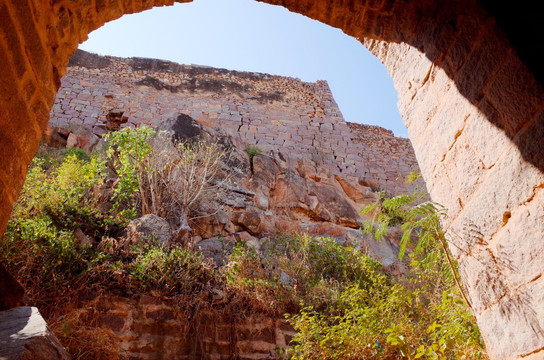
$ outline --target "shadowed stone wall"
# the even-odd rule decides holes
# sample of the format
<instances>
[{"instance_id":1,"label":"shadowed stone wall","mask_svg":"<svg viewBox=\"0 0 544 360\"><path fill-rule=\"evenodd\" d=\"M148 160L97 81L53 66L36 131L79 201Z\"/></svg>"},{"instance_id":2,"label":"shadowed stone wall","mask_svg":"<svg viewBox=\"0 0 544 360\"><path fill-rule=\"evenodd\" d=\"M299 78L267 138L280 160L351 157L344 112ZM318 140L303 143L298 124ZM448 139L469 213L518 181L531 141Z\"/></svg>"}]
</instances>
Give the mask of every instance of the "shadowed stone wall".
<instances>
[{"instance_id":1,"label":"shadowed stone wall","mask_svg":"<svg viewBox=\"0 0 544 360\"><path fill-rule=\"evenodd\" d=\"M193 359L212 360L228 360L233 358L243 360L268 359L279 359L295 333L293 329L285 319L265 315L237 316L220 311L214 312L200 312L192 317L182 305L169 303L163 299L146 295L137 300L105 295L92 300L84 308L71 315L86 323L90 323L99 331L108 334L111 340L121 351L123 358L135 360L164 359L189 360Z\"/></svg>"},{"instance_id":2,"label":"shadowed stone wall","mask_svg":"<svg viewBox=\"0 0 544 360\"><path fill-rule=\"evenodd\" d=\"M424 177L432 197L449 208L449 216L443 224L447 232L489 352L493 359L541 359L544 353L544 245L542 239L544 231L544 145L544 96L542 88L497 23L477 1L371 0L266 0L335 27L358 39L386 65L399 94L399 108L406 124ZM0 228L4 228L25 176L27 167L37 147L69 58L91 30L126 13L138 12L155 6L172 4L173 0L0 0L0 176Z\"/></svg>"}]
</instances>

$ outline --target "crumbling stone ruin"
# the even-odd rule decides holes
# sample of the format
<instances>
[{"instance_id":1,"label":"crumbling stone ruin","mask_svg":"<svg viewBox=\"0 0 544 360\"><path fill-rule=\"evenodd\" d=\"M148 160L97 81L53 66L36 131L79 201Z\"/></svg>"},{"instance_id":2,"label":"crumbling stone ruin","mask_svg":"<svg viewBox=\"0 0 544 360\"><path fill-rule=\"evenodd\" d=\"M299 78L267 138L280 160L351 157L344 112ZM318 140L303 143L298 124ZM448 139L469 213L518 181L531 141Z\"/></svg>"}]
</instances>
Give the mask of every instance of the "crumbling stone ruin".
<instances>
[{"instance_id":1,"label":"crumbling stone ruin","mask_svg":"<svg viewBox=\"0 0 544 360\"><path fill-rule=\"evenodd\" d=\"M395 193L409 192L413 186L405 186L406 175L419 169L409 140L397 137L390 131L379 127L345 122L326 82L306 83L294 78L178 64L154 59L102 57L79 50L71 59L50 115L50 126L75 129L72 136L66 131L66 140L71 147L77 145L76 133L91 133L99 137L107 131L123 127L144 125L156 127L170 117L185 114L205 126L216 127L250 145L258 145L265 153L282 152L296 159L309 158L320 167L354 182ZM79 140L89 142L86 136ZM418 186L424 187L422 180Z\"/></svg>"}]
</instances>

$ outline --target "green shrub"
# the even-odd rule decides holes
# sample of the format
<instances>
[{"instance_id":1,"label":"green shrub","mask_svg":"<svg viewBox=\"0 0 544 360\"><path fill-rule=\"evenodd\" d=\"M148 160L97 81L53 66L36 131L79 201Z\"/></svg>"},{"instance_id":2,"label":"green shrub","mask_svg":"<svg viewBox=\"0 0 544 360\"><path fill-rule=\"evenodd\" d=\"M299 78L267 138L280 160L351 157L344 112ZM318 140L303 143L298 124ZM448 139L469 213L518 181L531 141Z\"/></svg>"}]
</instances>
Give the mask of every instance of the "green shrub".
<instances>
[{"instance_id":1,"label":"green shrub","mask_svg":"<svg viewBox=\"0 0 544 360\"><path fill-rule=\"evenodd\" d=\"M353 277L340 275L349 273L319 262L324 258L346 258L326 249L323 258L312 260L326 273L330 271L346 281L347 286L343 288L337 299L324 308L304 307L300 313L289 318L297 333L294 337L290 357L295 360L330 359L477 359L486 358L483 341L457 278L455 263L451 260L444 235L439 225L439 219L445 212L438 204L422 201L423 193L391 197L378 193L377 201L364 210L372 213L372 221L365 225L365 230L379 239L385 235L389 226L400 223L404 233L401 242L400 259L409 251L412 266L407 278L394 281L375 271Z\"/></svg>"},{"instance_id":2,"label":"green shrub","mask_svg":"<svg viewBox=\"0 0 544 360\"><path fill-rule=\"evenodd\" d=\"M256 145L248 145L245 149L245 150L249 157L251 163L251 160L252 162L254 156L260 155L262 153L262 149Z\"/></svg>"},{"instance_id":3,"label":"green shrub","mask_svg":"<svg viewBox=\"0 0 544 360\"><path fill-rule=\"evenodd\" d=\"M179 230L190 230L187 218L203 199L219 198L223 183L229 179L224 177L221 181L215 178L228 154L217 144L200 141L185 143L171 141L171 134L163 131L159 132L146 127L128 128L107 135L110 144L107 153L113 161L114 168L119 177L119 182L115 190L115 208L121 216L130 219L138 214L143 215L152 213L162 217L179 226Z\"/></svg>"},{"instance_id":4,"label":"green shrub","mask_svg":"<svg viewBox=\"0 0 544 360\"><path fill-rule=\"evenodd\" d=\"M203 260L202 255L188 248L178 247L169 248L157 243L151 245L147 243L133 248L137 256L128 266L131 275L136 279L141 282L143 287L148 287L165 290L169 293L182 293L187 294L192 290L201 286L214 276L213 272L210 267L206 266Z\"/></svg>"},{"instance_id":5,"label":"green shrub","mask_svg":"<svg viewBox=\"0 0 544 360\"><path fill-rule=\"evenodd\" d=\"M441 292L430 286L427 277L416 272L409 284L390 283L383 281L383 275L376 273L368 282L374 285L363 290L359 285L348 286L338 297L338 301L323 309L304 307L301 312L288 318L298 333L294 336L290 356L295 360L328 359L451 359L467 358L474 359L485 358L482 340L477 327L470 311L453 289Z\"/></svg>"},{"instance_id":6,"label":"green shrub","mask_svg":"<svg viewBox=\"0 0 544 360\"><path fill-rule=\"evenodd\" d=\"M279 314L298 311L301 302L319 309L325 308L337 300L338 295L347 287L356 284L362 288L369 289L375 286L373 282L381 267L377 261L350 247L345 247L328 238L316 238L306 235L294 235L275 239L264 245L265 255L259 255L254 248L239 242L233 250L229 262L224 271L228 285L236 289L240 293L250 295L264 307ZM382 275L380 282L389 283L387 277Z\"/></svg>"},{"instance_id":7,"label":"green shrub","mask_svg":"<svg viewBox=\"0 0 544 360\"><path fill-rule=\"evenodd\" d=\"M381 193L377 194L376 201L363 209L362 214L372 213L371 221L365 222L363 226L363 231L374 236L377 240L381 240L390 226L400 223L403 231L398 257L402 260L407 250L411 250L412 265L429 270L440 267L442 271L441 276L456 285L468 308L471 306L460 283L456 263L449 251L445 235L440 225L440 219L446 216L446 209L441 205L432 201L422 201L426 193L417 190L411 194L388 197ZM418 178L411 174L409 178L413 181Z\"/></svg>"},{"instance_id":8,"label":"green shrub","mask_svg":"<svg viewBox=\"0 0 544 360\"><path fill-rule=\"evenodd\" d=\"M230 290L235 292L237 296L244 297L251 300L251 305L269 312L279 315L284 311L286 301L290 298L289 290L281 284L279 277L275 276L268 268L265 268L261 259L253 247L249 246L244 242L240 242L235 245L232 251L229 262L222 272L226 280L226 284Z\"/></svg>"},{"instance_id":9,"label":"green shrub","mask_svg":"<svg viewBox=\"0 0 544 360\"><path fill-rule=\"evenodd\" d=\"M59 157L57 152L50 156L36 157L32 163L18 201L15 205L5 233L0 244L0 260L14 270L30 295L39 303L49 303L68 284L86 272L94 255L93 249L81 246L74 236L75 230L84 230L92 236L99 236L109 230L110 220L98 210L94 192L103 180L104 162L95 157L83 156L73 152Z\"/></svg>"},{"instance_id":10,"label":"green shrub","mask_svg":"<svg viewBox=\"0 0 544 360\"><path fill-rule=\"evenodd\" d=\"M151 154L152 149L148 142L157 133L152 128L142 127L136 130L131 128L125 128L120 131L107 134L104 138L111 143L107 151L108 158L113 159L114 169L119 177L119 181L114 192L115 201L114 205L114 209L119 211L121 217L131 219L137 216L137 199L136 195L143 190L138 186L144 181L145 171L145 159Z\"/></svg>"},{"instance_id":11,"label":"green shrub","mask_svg":"<svg viewBox=\"0 0 544 360\"><path fill-rule=\"evenodd\" d=\"M259 155L262 153L262 149L256 145L248 145L245 149L246 153L247 153L249 158L250 168L251 173L255 172L254 171L253 161L255 156Z\"/></svg>"},{"instance_id":12,"label":"green shrub","mask_svg":"<svg viewBox=\"0 0 544 360\"><path fill-rule=\"evenodd\" d=\"M45 167L43 158L35 158L28 172L26 181L12 214L12 221L39 216L49 217L55 225L62 229L69 229L74 230L78 223L88 222L94 224L100 221L101 216L96 209L96 201L92 194L102 182L105 166L104 162L95 157L91 157L87 160L81 160L74 154L70 154L56 167L49 169Z\"/></svg>"}]
</instances>

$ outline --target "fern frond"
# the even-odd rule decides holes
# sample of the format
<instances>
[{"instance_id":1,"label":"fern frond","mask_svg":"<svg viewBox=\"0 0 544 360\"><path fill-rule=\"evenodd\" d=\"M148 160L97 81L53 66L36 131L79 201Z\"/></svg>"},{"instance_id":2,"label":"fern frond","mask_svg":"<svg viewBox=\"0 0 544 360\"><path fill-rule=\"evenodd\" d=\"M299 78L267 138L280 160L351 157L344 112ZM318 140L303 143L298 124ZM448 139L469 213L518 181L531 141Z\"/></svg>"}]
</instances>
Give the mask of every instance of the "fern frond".
<instances>
[{"instance_id":1,"label":"fern frond","mask_svg":"<svg viewBox=\"0 0 544 360\"><path fill-rule=\"evenodd\" d=\"M455 264L450 255L444 233L440 226L440 219L446 216L446 209L441 205L432 201L421 201L426 194L422 191L417 191L411 194L388 197L382 192L376 193L376 201L362 210L361 215L372 213L372 218L370 222L364 222L363 231L368 234L372 234L378 241L386 235L388 227L400 223L403 233L400 243L398 258L402 260L410 247L415 232L416 242L412 252L413 263L425 269L436 269L436 264L448 264L442 267L442 275L446 282L454 280L468 306L470 307L468 300L459 282Z\"/></svg>"},{"instance_id":2,"label":"fern frond","mask_svg":"<svg viewBox=\"0 0 544 360\"><path fill-rule=\"evenodd\" d=\"M375 210L379 205L378 201L364 207L360 212L361 215L365 215Z\"/></svg>"}]
</instances>

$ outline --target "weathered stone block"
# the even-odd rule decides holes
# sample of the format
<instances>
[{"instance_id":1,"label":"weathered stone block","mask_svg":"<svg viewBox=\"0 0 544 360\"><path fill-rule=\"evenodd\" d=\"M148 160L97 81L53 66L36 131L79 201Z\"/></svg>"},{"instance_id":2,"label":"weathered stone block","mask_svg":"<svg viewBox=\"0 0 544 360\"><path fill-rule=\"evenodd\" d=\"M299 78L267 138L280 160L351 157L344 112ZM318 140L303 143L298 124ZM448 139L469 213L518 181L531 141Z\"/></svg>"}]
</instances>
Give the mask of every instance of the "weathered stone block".
<instances>
[{"instance_id":1,"label":"weathered stone block","mask_svg":"<svg viewBox=\"0 0 544 360\"><path fill-rule=\"evenodd\" d=\"M47 325L41 315L35 307L19 307L0 312L0 358L8 360L66 360L71 359L69 355L52 332L48 329Z\"/></svg>"},{"instance_id":2,"label":"weathered stone block","mask_svg":"<svg viewBox=\"0 0 544 360\"><path fill-rule=\"evenodd\" d=\"M507 60L508 48L504 40L498 36L494 23L488 23L485 28L482 39L478 42L476 49L468 55L468 59L454 76L455 81L460 93L466 98L473 103L477 103L481 98L484 87L498 67L501 63Z\"/></svg>"},{"instance_id":3,"label":"weathered stone block","mask_svg":"<svg viewBox=\"0 0 544 360\"><path fill-rule=\"evenodd\" d=\"M474 152L469 144L463 139L459 138L451 148L446 155L443 163L448 175L448 178L454 180L454 185L463 202L466 203L477 188L484 177L485 167L483 163ZM458 174L463 174L463 176L458 176Z\"/></svg>"},{"instance_id":4,"label":"weathered stone block","mask_svg":"<svg viewBox=\"0 0 544 360\"><path fill-rule=\"evenodd\" d=\"M460 135L460 140L462 139L471 145L471 148L477 153L477 157L481 160L485 168L489 168L495 164L502 153L510 148L510 141L505 133L487 120L484 114L477 109L475 109L475 113L471 114L467 119L463 131Z\"/></svg>"},{"instance_id":5,"label":"weathered stone block","mask_svg":"<svg viewBox=\"0 0 544 360\"><path fill-rule=\"evenodd\" d=\"M456 37L451 47L447 51L443 63L445 68L452 77L467 59L469 54L473 47L473 45L476 41L479 33L483 30L483 20L477 17L469 15L462 15L457 17L455 26L458 30L456 34Z\"/></svg>"},{"instance_id":6,"label":"weathered stone block","mask_svg":"<svg viewBox=\"0 0 544 360\"><path fill-rule=\"evenodd\" d=\"M529 202L518 207L510 212L505 213L503 220L504 225L496 234L490 247L497 261L503 275L508 279L510 288L516 289L528 283L541 276L544 272L544 244L541 235L544 231L544 195L542 188L535 188L536 193Z\"/></svg>"}]
</instances>

